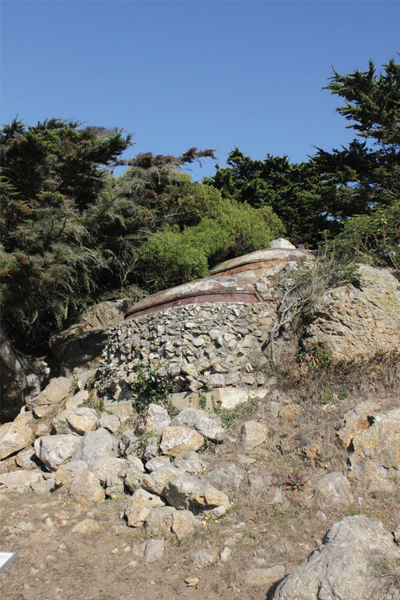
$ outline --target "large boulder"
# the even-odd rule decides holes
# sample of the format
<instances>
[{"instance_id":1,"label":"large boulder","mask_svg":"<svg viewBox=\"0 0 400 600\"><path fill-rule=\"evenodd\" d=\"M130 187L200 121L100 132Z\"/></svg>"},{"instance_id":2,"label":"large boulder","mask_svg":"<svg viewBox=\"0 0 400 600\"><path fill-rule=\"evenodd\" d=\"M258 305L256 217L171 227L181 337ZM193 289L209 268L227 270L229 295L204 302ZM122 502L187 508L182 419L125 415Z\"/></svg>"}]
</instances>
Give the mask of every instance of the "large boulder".
<instances>
[{"instance_id":1,"label":"large boulder","mask_svg":"<svg viewBox=\"0 0 400 600\"><path fill-rule=\"evenodd\" d=\"M227 495L217 489L209 483L194 476L190 475L183 475L170 480L163 494L169 504L180 510L184 509L192 511L195 514L204 513L217 518L225 514L229 507L229 499Z\"/></svg>"},{"instance_id":2,"label":"large boulder","mask_svg":"<svg viewBox=\"0 0 400 600\"><path fill-rule=\"evenodd\" d=\"M380 565L385 564L387 568L398 565L400 560L400 548L396 546L391 535L385 531L380 521L360 515L345 518L332 526L326 535L320 547L316 550L296 569L281 582L269 600L365 600L369 598L393 600L399 595L392 595L389 582L379 578Z\"/></svg>"},{"instance_id":3,"label":"large boulder","mask_svg":"<svg viewBox=\"0 0 400 600\"><path fill-rule=\"evenodd\" d=\"M352 438L349 459L349 475L367 483L368 491L385 491L392 494L400 485L400 409L396 409L384 414L379 414L369 419L369 427Z\"/></svg>"},{"instance_id":4,"label":"large boulder","mask_svg":"<svg viewBox=\"0 0 400 600\"><path fill-rule=\"evenodd\" d=\"M225 436L221 423L220 417L216 415L211 415L204 411L194 408L186 407L175 417L171 423L171 427L193 427L202 435L207 439L217 442L222 442Z\"/></svg>"},{"instance_id":5,"label":"large boulder","mask_svg":"<svg viewBox=\"0 0 400 600\"><path fill-rule=\"evenodd\" d=\"M317 318L308 328L307 333L306 346L310 348L317 346L332 353L333 358L337 360L367 359L380 352L398 351L400 347L400 283L388 270L362 265L358 268L357 279L353 284L349 284L329 290L317 303L314 312Z\"/></svg>"},{"instance_id":6,"label":"large boulder","mask_svg":"<svg viewBox=\"0 0 400 600\"><path fill-rule=\"evenodd\" d=\"M80 371L97 367L102 352L106 346L109 332L108 328L123 320L125 312L132 303L132 299L123 299L119 300L103 302L89 308L68 328L50 337L50 345L53 352L60 361L62 373L70 375L75 369Z\"/></svg>"},{"instance_id":7,"label":"large boulder","mask_svg":"<svg viewBox=\"0 0 400 600\"><path fill-rule=\"evenodd\" d=\"M27 406L34 411L35 415L40 418L49 413L54 407L59 405L70 393L72 381L69 377L58 377L51 379L51 380L44 390L27 401Z\"/></svg>"},{"instance_id":8,"label":"large boulder","mask_svg":"<svg viewBox=\"0 0 400 600\"><path fill-rule=\"evenodd\" d=\"M71 459L78 447L81 441L80 437L70 434L65 435L58 435L44 436L36 440L34 446L36 455L49 471L56 471L58 467Z\"/></svg>"},{"instance_id":9,"label":"large boulder","mask_svg":"<svg viewBox=\"0 0 400 600\"><path fill-rule=\"evenodd\" d=\"M348 508L353 501L353 497L348 479L341 472L332 472L323 477L318 481L313 499L313 503L315 507L323 511L331 510L344 509Z\"/></svg>"},{"instance_id":10,"label":"large boulder","mask_svg":"<svg viewBox=\"0 0 400 600\"><path fill-rule=\"evenodd\" d=\"M161 443L161 449L164 454L170 455L175 457L184 452L195 451L199 450L204 443L204 437L194 430L188 427L174 427L170 426L165 428Z\"/></svg>"},{"instance_id":11,"label":"large boulder","mask_svg":"<svg viewBox=\"0 0 400 600\"><path fill-rule=\"evenodd\" d=\"M27 447L33 440L33 432L28 424L32 421L32 412L22 413L16 417L14 421L9 423L6 423L0 427L0 460L1 460Z\"/></svg>"},{"instance_id":12,"label":"large boulder","mask_svg":"<svg viewBox=\"0 0 400 600\"><path fill-rule=\"evenodd\" d=\"M76 438L80 441L74 458L77 461L82 461L86 463L91 471L96 465L116 456L118 443L116 439L112 436L108 430L101 428L94 431L89 431L81 438Z\"/></svg>"}]
</instances>

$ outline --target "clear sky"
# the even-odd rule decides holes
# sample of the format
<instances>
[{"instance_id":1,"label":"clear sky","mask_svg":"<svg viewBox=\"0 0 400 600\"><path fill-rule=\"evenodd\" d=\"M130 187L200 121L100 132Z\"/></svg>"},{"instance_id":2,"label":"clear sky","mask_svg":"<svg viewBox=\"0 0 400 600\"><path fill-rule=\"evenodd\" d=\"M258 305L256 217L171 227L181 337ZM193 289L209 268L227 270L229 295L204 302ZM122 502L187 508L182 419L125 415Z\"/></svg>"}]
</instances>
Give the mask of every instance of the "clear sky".
<instances>
[{"instance_id":1,"label":"clear sky","mask_svg":"<svg viewBox=\"0 0 400 600\"><path fill-rule=\"evenodd\" d=\"M292 161L302 161L314 153L313 145L328 150L347 144L354 137L345 127L346 121L334 112L339 100L323 89L334 68L341 74L367 69L369 58L379 68L400 52L400 3L396 1L300 1L213 1L47 0L13 1L1 0L1 123L9 123L16 115L30 125L51 117L78 120L87 124L122 128L133 134L136 145L125 157L142 152L179 155L190 147L217 149L218 164L224 165L228 152L236 146L254 159L263 159L267 154L288 155ZM194 167L194 177L213 174L215 167L208 158L202 169Z\"/></svg>"}]
</instances>

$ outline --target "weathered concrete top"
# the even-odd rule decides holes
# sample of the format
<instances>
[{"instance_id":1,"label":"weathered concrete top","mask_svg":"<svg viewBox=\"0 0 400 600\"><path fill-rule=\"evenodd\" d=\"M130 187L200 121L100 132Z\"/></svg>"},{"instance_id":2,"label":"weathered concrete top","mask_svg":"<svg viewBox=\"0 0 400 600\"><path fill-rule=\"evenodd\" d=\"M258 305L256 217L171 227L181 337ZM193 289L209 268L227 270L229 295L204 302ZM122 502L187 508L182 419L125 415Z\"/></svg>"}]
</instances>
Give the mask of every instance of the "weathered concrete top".
<instances>
[{"instance_id":1,"label":"weathered concrete top","mask_svg":"<svg viewBox=\"0 0 400 600\"><path fill-rule=\"evenodd\" d=\"M207 302L259 302L260 298L254 287L254 282L241 277L231 276L222 276L218 277L210 277L189 282L185 284L156 293L134 304L126 314L125 319L133 318L168 308L182 306L186 304L201 304Z\"/></svg>"},{"instance_id":2,"label":"weathered concrete top","mask_svg":"<svg viewBox=\"0 0 400 600\"><path fill-rule=\"evenodd\" d=\"M271 248L259 250L224 262L218 265L211 271L211 275L240 275L247 278L256 279L264 275L273 268L284 265L289 262L296 262L313 260L314 256L309 252L303 250L299 250L294 247L290 248L282 248Z\"/></svg>"}]
</instances>

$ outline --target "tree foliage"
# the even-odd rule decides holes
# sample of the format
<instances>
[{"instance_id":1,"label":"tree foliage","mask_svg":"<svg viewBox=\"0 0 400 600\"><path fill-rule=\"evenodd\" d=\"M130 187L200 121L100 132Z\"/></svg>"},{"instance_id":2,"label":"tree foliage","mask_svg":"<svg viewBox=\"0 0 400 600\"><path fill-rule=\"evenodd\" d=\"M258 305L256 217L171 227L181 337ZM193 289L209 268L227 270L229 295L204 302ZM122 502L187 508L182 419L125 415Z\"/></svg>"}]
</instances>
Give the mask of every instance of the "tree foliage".
<instances>
[{"instance_id":1,"label":"tree foliage","mask_svg":"<svg viewBox=\"0 0 400 600\"><path fill-rule=\"evenodd\" d=\"M16 120L1 131L1 222L0 272L2 276L2 326L4 331L19 348L28 352L45 352L49 335L79 310L103 298L114 298L129 294L133 298L146 292L139 290L140 272L138 249L155 232L166 227L174 218L173 201L164 199L180 184L175 169L205 156L213 156L213 150L199 151L194 147L180 157L141 155L130 161L126 173L120 178L113 177L112 172L115 166L124 162L119 156L132 144L131 137L120 130L106 130L102 128L82 128L79 123L53 119L28 127Z\"/></svg>"}]
</instances>

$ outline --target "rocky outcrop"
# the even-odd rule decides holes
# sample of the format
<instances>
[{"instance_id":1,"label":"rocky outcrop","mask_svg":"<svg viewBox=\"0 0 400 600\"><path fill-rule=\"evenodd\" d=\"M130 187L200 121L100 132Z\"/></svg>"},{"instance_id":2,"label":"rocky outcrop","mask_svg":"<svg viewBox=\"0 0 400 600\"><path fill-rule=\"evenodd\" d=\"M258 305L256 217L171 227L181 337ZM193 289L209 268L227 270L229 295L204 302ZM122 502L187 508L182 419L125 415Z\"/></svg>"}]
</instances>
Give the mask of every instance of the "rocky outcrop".
<instances>
[{"instance_id":1,"label":"rocky outcrop","mask_svg":"<svg viewBox=\"0 0 400 600\"><path fill-rule=\"evenodd\" d=\"M125 312L132 303L132 299L123 299L119 300L103 302L91 307L77 319L75 323L66 329L53 335L50 340L51 349L60 362L61 371L65 375L71 375L74 370L81 371L94 368L98 365L100 355L107 343L109 328L123 320Z\"/></svg>"},{"instance_id":2,"label":"rocky outcrop","mask_svg":"<svg viewBox=\"0 0 400 600\"><path fill-rule=\"evenodd\" d=\"M392 595L390 589L381 587L382 595L377 593L382 582L379 578L379 565L383 562L397 564L400 559L400 549L395 544L391 535L384 530L382 523L378 520L360 516L348 517L333 525L326 535L321 546L310 555L308 559L282 581L269 599L274 600L364 600L368 598L385 598L393 600L399 596Z\"/></svg>"},{"instance_id":3,"label":"rocky outcrop","mask_svg":"<svg viewBox=\"0 0 400 600\"><path fill-rule=\"evenodd\" d=\"M365 482L369 491L385 491L389 493L394 492L400 484L400 409L396 409L384 414L375 414L369 421L369 427L354 436L349 447L349 476Z\"/></svg>"},{"instance_id":4,"label":"rocky outcrop","mask_svg":"<svg viewBox=\"0 0 400 600\"><path fill-rule=\"evenodd\" d=\"M306 347L311 348L317 346L331 353L335 360L369 359L378 353L400 350L400 283L388 270L362 265L358 270L356 279L353 283L327 291L316 305L314 312L317 318L309 327L307 332Z\"/></svg>"}]
</instances>

